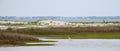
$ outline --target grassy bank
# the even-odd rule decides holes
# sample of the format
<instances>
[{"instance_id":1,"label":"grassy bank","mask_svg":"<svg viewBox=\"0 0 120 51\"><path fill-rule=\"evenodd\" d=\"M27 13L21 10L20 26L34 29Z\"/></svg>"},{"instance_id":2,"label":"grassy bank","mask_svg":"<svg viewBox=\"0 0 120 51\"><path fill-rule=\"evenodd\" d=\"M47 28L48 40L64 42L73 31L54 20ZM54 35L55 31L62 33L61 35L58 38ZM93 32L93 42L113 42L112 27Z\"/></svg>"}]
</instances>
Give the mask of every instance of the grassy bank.
<instances>
[{"instance_id":1,"label":"grassy bank","mask_svg":"<svg viewBox=\"0 0 120 51\"><path fill-rule=\"evenodd\" d=\"M120 39L120 32L80 32L82 33L74 34L61 34L57 35L53 34L49 35L40 35L41 37L45 37L55 39L70 39L68 38L75 39Z\"/></svg>"},{"instance_id":2,"label":"grassy bank","mask_svg":"<svg viewBox=\"0 0 120 51\"><path fill-rule=\"evenodd\" d=\"M120 26L105 26L101 27L97 26L99 27L75 27L77 28L66 27L62 28L64 27L54 28L40 28L42 29L38 28L33 28L19 29L12 29L10 28L6 30L1 30L0 32L11 32L24 34L38 36L39 37L54 38L68 38L70 36L72 38L94 38L109 39L120 39Z\"/></svg>"},{"instance_id":3,"label":"grassy bank","mask_svg":"<svg viewBox=\"0 0 120 51\"><path fill-rule=\"evenodd\" d=\"M33 36L29 35L21 34L9 33L0 33L0 45L20 45L25 43L26 42L35 42L40 41L38 39Z\"/></svg>"},{"instance_id":4,"label":"grassy bank","mask_svg":"<svg viewBox=\"0 0 120 51\"><path fill-rule=\"evenodd\" d=\"M26 42L56 42L54 41L46 41L40 40L34 36L25 34L21 34L11 33L0 33L0 46L46 46L55 45L53 44L26 44Z\"/></svg>"},{"instance_id":5,"label":"grassy bank","mask_svg":"<svg viewBox=\"0 0 120 51\"><path fill-rule=\"evenodd\" d=\"M54 28L31 28L19 29L15 29L9 28L6 30L0 30L0 45L18 45L27 46L25 45L30 46L34 46L39 45L37 44L33 45L27 44L24 43L28 42L39 42L37 41L41 42L45 42L40 40L39 40L35 37L42 37L49 38L60 39L58 38L67 39L69 38L74 39L120 39L120 26L105 26L101 27L97 26L99 27L78 27L74 28L68 27L64 28L66 27L62 28L64 27ZM53 45L55 44L38 44L40 45L49 46L49 45Z\"/></svg>"}]
</instances>

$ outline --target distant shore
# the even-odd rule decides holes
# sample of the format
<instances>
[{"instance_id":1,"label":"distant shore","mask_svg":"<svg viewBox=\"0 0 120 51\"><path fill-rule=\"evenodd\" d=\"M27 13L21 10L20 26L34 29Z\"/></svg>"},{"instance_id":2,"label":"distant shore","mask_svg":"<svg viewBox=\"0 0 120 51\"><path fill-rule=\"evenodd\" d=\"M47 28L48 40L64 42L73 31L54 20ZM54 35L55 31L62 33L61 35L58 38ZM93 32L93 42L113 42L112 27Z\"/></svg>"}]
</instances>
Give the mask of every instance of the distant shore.
<instances>
[{"instance_id":1,"label":"distant shore","mask_svg":"<svg viewBox=\"0 0 120 51\"><path fill-rule=\"evenodd\" d=\"M17 29L32 28L51 28L52 27L54 28L57 27L55 28L59 27L57 28L62 27L98 27L111 26L120 26L120 22L66 22L58 21L48 20L44 20L42 21L28 22L22 22L8 21L0 21L0 29L6 29L10 28Z\"/></svg>"}]
</instances>

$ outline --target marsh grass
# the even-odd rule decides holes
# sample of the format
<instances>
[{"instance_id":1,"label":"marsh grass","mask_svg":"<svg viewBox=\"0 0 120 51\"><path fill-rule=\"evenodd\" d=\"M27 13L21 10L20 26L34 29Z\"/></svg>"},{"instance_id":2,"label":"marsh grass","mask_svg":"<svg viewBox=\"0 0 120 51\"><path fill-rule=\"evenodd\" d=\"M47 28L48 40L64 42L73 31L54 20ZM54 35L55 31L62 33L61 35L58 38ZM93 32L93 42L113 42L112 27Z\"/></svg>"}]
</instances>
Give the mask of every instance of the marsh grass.
<instances>
[{"instance_id":1,"label":"marsh grass","mask_svg":"<svg viewBox=\"0 0 120 51\"><path fill-rule=\"evenodd\" d=\"M28 42L32 42L36 41L43 42L45 41L39 40L35 37L42 37L51 38L60 39L58 38L62 39L60 38L64 39L68 39L69 37L73 39L90 39L88 38L95 39L120 39L120 26L104 26L100 27L102 26L99 26L95 27L73 27L75 28L71 27L67 27L51 28L32 28L16 29L9 28L6 30L0 30L0 45L27 45L23 43Z\"/></svg>"},{"instance_id":2,"label":"marsh grass","mask_svg":"<svg viewBox=\"0 0 120 51\"><path fill-rule=\"evenodd\" d=\"M25 42L29 42L40 41L38 39L30 35L21 34L9 33L0 33L0 45L4 45L8 44L13 45L24 44Z\"/></svg>"},{"instance_id":3,"label":"marsh grass","mask_svg":"<svg viewBox=\"0 0 120 51\"><path fill-rule=\"evenodd\" d=\"M15 29L17 30L10 29L2 31L3 32L11 32L24 34L37 36L40 37L55 38L68 38L68 36L69 36L74 39L75 38L79 39L80 38L85 38L83 39L88 38L99 38L103 39L101 38L106 39L120 39L120 26L104 26L100 27L102 26L98 26L96 27L74 27L76 28L70 27L66 27L52 28L33 28L19 29Z\"/></svg>"},{"instance_id":4,"label":"marsh grass","mask_svg":"<svg viewBox=\"0 0 120 51\"><path fill-rule=\"evenodd\" d=\"M70 27L66 27L52 28L32 28L20 29L9 31L10 30L1 31L3 32L7 32L5 31L9 32L13 32L25 34L36 35L52 35L50 34L54 35L53 34L57 35L61 35L64 34L62 35L69 34L79 34L83 32L98 32L96 33L103 32L120 32L120 26L104 26L102 27L99 26L95 27L74 27L76 28Z\"/></svg>"}]
</instances>

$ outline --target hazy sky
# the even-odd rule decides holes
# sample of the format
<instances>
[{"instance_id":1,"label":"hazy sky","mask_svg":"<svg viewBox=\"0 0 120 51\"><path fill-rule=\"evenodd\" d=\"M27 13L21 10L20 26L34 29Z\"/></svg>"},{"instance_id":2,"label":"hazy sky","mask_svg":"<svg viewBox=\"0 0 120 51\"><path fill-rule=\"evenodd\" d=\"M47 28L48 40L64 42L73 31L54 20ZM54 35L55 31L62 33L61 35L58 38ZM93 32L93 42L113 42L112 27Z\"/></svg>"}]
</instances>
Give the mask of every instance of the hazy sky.
<instances>
[{"instance_id":1,"label":"hazy sky","mask_svg":"<svg viewBox=\"0 0 120 51\"><path fill-rule=\"evenodd\" d=\"M0 0L0 16L120 16L120 0Z\"/></svg>"}]
</instances>

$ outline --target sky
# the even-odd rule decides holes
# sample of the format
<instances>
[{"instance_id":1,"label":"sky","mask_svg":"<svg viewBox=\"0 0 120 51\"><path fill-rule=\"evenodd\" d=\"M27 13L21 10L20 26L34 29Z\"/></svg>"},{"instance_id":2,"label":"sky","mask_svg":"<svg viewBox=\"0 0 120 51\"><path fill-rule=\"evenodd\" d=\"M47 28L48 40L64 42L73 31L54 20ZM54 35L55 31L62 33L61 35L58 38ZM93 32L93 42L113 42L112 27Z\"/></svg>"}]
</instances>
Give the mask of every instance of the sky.
<instances>
[{"instance_id":1,"label":"sky","mask_svg":"<svg viewBox=\"0 0 120 51\"><path fill-rule=\"evenodd\" d=\"M0 16L120 16L120 0L0 0Z\"/></svg>"}]
</instances>

